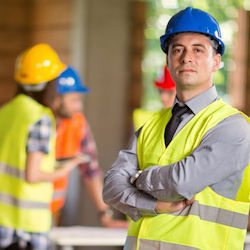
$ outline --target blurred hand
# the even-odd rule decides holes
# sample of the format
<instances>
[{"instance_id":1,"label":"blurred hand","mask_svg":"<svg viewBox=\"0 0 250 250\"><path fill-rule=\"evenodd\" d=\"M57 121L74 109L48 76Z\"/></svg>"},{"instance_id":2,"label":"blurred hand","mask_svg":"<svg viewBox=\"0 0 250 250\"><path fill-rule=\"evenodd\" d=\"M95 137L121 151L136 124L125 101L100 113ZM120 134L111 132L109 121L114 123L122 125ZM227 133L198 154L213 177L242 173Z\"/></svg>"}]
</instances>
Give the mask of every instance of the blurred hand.
<instances>
[{"instance_id":1,"label":"blurred hand","mask_svg":"<svg viewBox=\"0 0 250 250\"><path fill-rule=\"evenodd\" d=\"M123 220L118 220L114 219L108 215L102 215L100 219L101 221L101 223L103 227L112 228L128 228L129 224L129 221Z\"/></svg>"},{"instance_id":2,"label":"blurred hand","mask_svg":"<svg viewBox=\"0 0 250 250\"><path fill-rule=\"evenodd\" d=\"M195 201L193 197L192 199L188 200L185 200L185 202L187 206L190 205Z\"/></svg>"},{"instance_id":3,"label":"blurred hand","mask_svg":"<svg viewBox=\"0 0 250 250\"><path fill-rule=\"evenodd\" d=\"M158 213L174 212L179 211L183 209L187 206L192 204L194 201L193 197L191 200L187 200L172 202L168 202L157 200L155 210Z\"/></svg>"},{"instance_id":4,"label":"blurred hand","mask_svg":"<svg viewBox=\"0 0 250 250\"><path fill-rule=\"evenodd\" d=\"M70 173L73 169L83 162L82 158L77 156L71 159L67 160L66 160L62 162L57 163L57 171L59 171L66 175Z\"/></svg>"},{"instance_id":5,"label":"blurred hand","mask_svg":"<svg viewBox=\"0 0 250 250\"><path fill-rule=\"evenodd\" d=\"M79 153L76 155L76 159L77 158L82 161L78 164L82 163L81 164L85 163L89 163L91 161L91 157L89 155L81 153Z\"/></svg>"}]
</instances>

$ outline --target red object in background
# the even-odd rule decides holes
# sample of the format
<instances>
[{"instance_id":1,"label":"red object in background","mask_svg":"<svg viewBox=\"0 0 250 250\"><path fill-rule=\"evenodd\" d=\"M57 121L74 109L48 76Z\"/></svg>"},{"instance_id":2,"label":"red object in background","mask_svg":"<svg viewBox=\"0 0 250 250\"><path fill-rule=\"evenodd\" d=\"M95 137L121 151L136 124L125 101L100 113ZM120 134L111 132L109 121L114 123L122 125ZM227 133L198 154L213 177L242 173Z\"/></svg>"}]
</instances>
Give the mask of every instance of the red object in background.
<instances>
[{"instance_id":1,"label":"red object in background","mask_svg":"<svg viewBox=\"0 0 250 250\"><path fill-rule=\"evenodd\" d=\"M161 90L174 90L175 88L175 83L172 79L169 72L167 67L165 65L164 72L161 72L161 73L158 78L154 83L157 88Z\"/></svg>"}]
</instances>

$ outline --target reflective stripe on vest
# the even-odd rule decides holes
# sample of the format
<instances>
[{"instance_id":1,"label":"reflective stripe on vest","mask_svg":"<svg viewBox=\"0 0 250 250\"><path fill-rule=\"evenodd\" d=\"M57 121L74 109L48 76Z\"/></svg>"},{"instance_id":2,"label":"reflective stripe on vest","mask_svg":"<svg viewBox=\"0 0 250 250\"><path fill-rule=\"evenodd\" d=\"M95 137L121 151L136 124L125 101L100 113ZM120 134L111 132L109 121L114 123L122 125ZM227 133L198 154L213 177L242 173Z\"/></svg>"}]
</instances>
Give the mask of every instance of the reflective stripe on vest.
<instances>
[{"instance_id":1,"label":"reflective stripe on vest","mask_svg":"<svg viewBox=\"0 0 250 250\"><path fill-rule=\"evenodd\" d=\"M151 250L158 249L175 249L167 244L175 244L176 249L199 249L205 250L220 249L234 250L243 249L244 241L246 233L247 218L249 210L249 203L240 202L228 199L217 194L209 186L194 197L195 201L192 205L177 213L172 213L160 214L153 217L143 217L136 222L131 222L128 232L128 236L137 237L137 249L146 249L147 242L150 240ZM222 120L231 115L240 113L237 110L232 108L220 100L211 104L192 118L180 131L170 143L166 150L164 143L164 131L167 123L171 117L171 109L158 112L145 124L138 139L137 149L139 165L141 170L154 165L164 166L181 160L191 153L198 145L207 131L215 126ZM152 241L155 248L151 245Z\"/></svg>"},{"instance_id":2,"label":"reflective stripe on vest","mask_svg":"<svg viewBox=\"0 0 250 250\"><path fill-rule=\"evenodd\" d=\"M216 207L209 206L200 204L198 200L196 200L193 204L186 207L182 210L179 212L172 213L172 215L183 216L193 215L198 216L202 220L218 223L219 224L228 226L240 229L246 229L247 225L248 215L246 214L239 213Z\"/></svg>"},{"instance_id":3,"label":"reflective stripe on vest","mask_svg":"<svg viewBox=\"0 0 250 250\"><path fill-rule=\"evenodd\" d=\"M64 205L66 197L67 192L65 191L67 190L60 190L54 189L53 193L52 202L50 204L50 211L51 209L52 213L54 213L60 210Z\"/></svg>"},{"instance_id":4,"label":"reflective stripe on vest","mask_svg":"<svg viewBox=\"0 0 250 250\"><path fill-rule=\"evenodd\" d=\"M43 202L37 202L28 200L24 200L18 199L13 196L3 193L0 192L0 202L2 202L9 205L16 206L27 209L48 209L49 207L49 203ZM4 173L9 175L10 176L21 179L25 181L25 171L23 170L18 169L12 166L6 164L0 163L0 173L2 174Z\"/></svg>"},{"instance_id":5,"label":"reflective stripe on vest","mask_svg":"<svg viewBox=\"0 0 250 250\"><path fill-rule=\"evenodd\" d=\"M25 180L25 171L20 169L17 169L16 167L8 165L9 164L0 163L0 173L4 173L9 175L20 179Z\"/></svg>"},{"instance_id":6,"label":"reflective stripe on vest","mask_svg":"<svg viewBox=\"0 0 250 250\"><path fill-rule=\"evenodd\" d=\"M71 119L64 119L60 125L57 130L56 145L56 159L75 156L80 150L81 141L85 136L85 131L86 121L84 116L80 113L75 113ZM53 183L54 187L54 192L53 199L51 205L51 210L53 213L61 209L65 202L67 186L68 186L68 176L65 176L58 179Z\"/></svg>"},{"instance_id":7,"label":"reflective stripe on vest","mask_svg":"<svg viewBox=\"0 0 250 250\"><path fill-rule=\"evenodd\" d=\"M50 110L36 102L31 98L21 94L5 105L0 110L0 136L0 188L0 226L23 230L30 232L47 232L51 225L51 213L49 209L49 205L52 197L52 185L50 182L28 183L25 179L26 157L26 146L28 134L28 129L31 125L40 120L42 115L46 114L51 118L52 124L52 128L55 129L55 125L53 116ZM54 149L55 147L53 133L52 134L49 147L50 153L44 156L41 162L40 169L48 173L53 172L54 160Z\"/></svg>"},{"instance_id":8,"label":"reflective stripe on vest","mask_svg":"<svg viewBox=\"0 0 250 250\"><path fill-rule=\"evenodd\" d=\"M49 209L49 203L38 202L26 200L19 199L7 194L1 193L0 194L0 202L13 206L15 206L19 208L26 209Z\"/></svg>"},{"instance_id":9,"label":"reflective stripe on vest","mask_svg":"<svg viewBox=\"0 0 250 250\"><path fill-rule=\"evenodd\" d=\"M191 247L185 246L179 244L175 244L166 242L162 242L144 239L140 239L139 242L139 250L161 250L165 249L178 250L198 250L198 248ZM124 250L136 250L137 248L137 237L129 236L128 236L125 243Z\"/></svg>"}]
</instances>

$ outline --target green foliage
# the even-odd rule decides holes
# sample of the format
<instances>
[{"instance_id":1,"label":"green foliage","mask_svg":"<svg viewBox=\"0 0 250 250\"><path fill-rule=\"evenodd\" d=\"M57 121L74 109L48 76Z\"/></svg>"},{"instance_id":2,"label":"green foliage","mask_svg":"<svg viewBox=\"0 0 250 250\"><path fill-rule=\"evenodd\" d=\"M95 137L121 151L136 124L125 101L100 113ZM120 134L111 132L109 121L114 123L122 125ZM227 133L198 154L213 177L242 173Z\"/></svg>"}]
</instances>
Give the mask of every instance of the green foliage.
<instances>
[{"instance_id":1,"label":"green foliage","mask_svg":"<svg viewBox=\"0 0 250 250\"><path fill-rule=\"evenodd\" d=\"M214 82L217 86L218 92L225 96L227 91L227 87L229 68L228 62L230 61L230 48L232 44L233 36L237 28L235 21L238 13L237 9L243 6L243 0L147 0L148 6L146 25L144 35L145 33L145 42L146 46L142 68L144 75L144 91L143 108L150 108L152 103L160 102L157 92L154 88L152 83L157 76L157 72L165 65L165 54L161 51L159 37L164 33L167 23L172 16L180 10L190 6L195 8L199 8L209 13L219 22L222 32L222 38L226 45L226 50L223 56L224 67L214 76Z\"/></svg>"}]
</instances>

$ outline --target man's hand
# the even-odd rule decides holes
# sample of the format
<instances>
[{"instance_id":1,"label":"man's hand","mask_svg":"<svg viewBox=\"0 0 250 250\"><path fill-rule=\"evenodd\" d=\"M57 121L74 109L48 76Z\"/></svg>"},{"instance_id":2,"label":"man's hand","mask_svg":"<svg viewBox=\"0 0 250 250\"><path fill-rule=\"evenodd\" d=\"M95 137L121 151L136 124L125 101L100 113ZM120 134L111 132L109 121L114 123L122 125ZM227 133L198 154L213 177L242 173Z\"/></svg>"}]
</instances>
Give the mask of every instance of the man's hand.
<instances>
[{"instance_id":1,"label":"man's hand","mask_svg":"<svg viewBox=\"0 0 250 250\"><path fill-rule=\"evenodd\" d=\"M158 213L175 212L183 209L187 206L192 204L194 201L193 197L191 200L187 200L172 202L166 202L158 200L157 199L155 210Z\"/></svg>"},{"instance_id":2,"label":"man's hand","mask_svg":"<svg viewBox=\"0 0 250 250\"><path fill-rule=\"evenodd\" d=\"M101 223L103 227L112 228L128 228L129 224L129 221L123 220L118 220L114 219L108 215L102 215L100 219L101 221Z\"/></svg>"},{"instance_id":3,"label":"man's hand","mask_svg":"<svg viewBox=\"0 0 250 250\"><path fill-rule=\"evenodd\" d=\"M56 164L55 169L53 172L45 172L42 170L40 168L41 163L44 156L44 152L29 152L27 156L26 163L25 176L25 180L29 183L45 182L52 181L67 175L79 164L83 161L82 158L76 157L73 158L68 160L57 162L57 166Z\"/></svg>"},{"instance_id":4,"label":"man's hand","mask_svg":"<svg viewBox=\"0 0 250 250\"><path fill-rule=\"evenodd\" d=\"M78 156L73 157L70 159L69 159L62 161L57 162L56 169L57 172L58 170L63 174L61 175L66 175L70 173L73 169L79 165L79 164L84 163L84 159L80 156L76 155Z\"/></svg>"}]
</instances>

